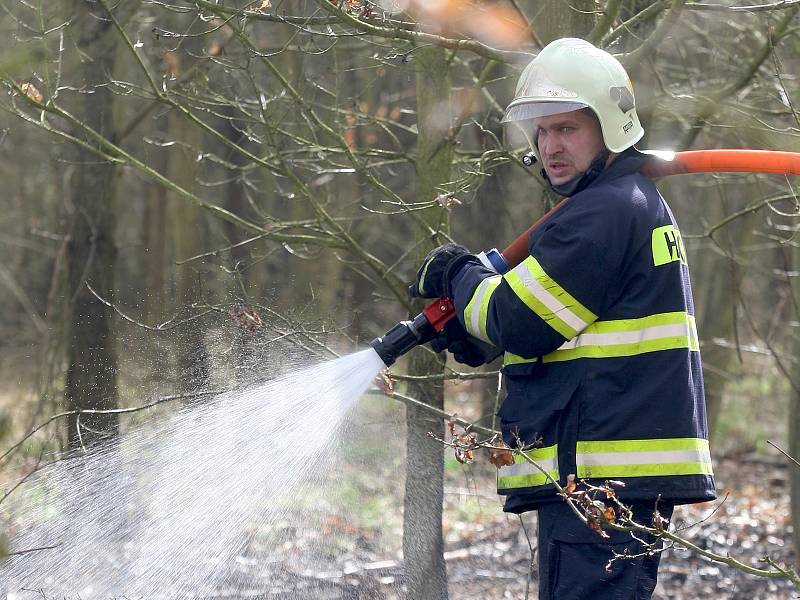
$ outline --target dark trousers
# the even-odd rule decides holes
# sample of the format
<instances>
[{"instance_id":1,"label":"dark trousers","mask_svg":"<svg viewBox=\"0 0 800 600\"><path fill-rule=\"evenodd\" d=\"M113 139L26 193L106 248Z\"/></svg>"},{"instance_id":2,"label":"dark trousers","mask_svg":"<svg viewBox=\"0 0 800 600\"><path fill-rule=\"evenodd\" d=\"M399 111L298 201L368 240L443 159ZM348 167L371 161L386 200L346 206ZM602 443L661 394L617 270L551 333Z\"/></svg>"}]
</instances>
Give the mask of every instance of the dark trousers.
<instances>
[{"instance_id":1,"label":"dark trousers","mask_svg":"<svg viewBox=\"0 0 800 600\"><path fill-rule=\"evenodd\" d=\"M645 547L629 533L607 531L609 538L603 538L583 524L564 501L540 507L538 511L539 527L538 539L539 565L539 600L649 600L656 585L660 552L647 556ZM655 500L628 502L633 510L635 521L645 525L651 525ZM664 519L671 519L673 504L659 502L659 512ZM622 554L627 550L631 558L615 560L607 571L607 565L615 553ZM636 534L639 539L652 544L655 540L651 536Z\"/></svg>"}]
</instances>

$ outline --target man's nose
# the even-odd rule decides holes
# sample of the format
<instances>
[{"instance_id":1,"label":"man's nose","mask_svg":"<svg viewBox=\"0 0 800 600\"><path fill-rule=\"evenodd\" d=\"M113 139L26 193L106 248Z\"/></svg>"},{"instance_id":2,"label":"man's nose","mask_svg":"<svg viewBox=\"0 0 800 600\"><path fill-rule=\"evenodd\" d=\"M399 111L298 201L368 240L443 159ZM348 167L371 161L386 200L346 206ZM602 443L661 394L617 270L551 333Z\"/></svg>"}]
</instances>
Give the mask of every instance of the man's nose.
<instances>
[{"instance_id":1,"label":"man's nose","mask_svg":"<svg viewBox=\"0 0 800 600\"><path fill-rule=\"evenodd\" d=\"M547 136L546 140L544 142L544 147L540 149L544 156L552 156L557 154L563 151L563 145L561 141L559 136L555 134L552 134Z\"/></svg>"}]
</instances>

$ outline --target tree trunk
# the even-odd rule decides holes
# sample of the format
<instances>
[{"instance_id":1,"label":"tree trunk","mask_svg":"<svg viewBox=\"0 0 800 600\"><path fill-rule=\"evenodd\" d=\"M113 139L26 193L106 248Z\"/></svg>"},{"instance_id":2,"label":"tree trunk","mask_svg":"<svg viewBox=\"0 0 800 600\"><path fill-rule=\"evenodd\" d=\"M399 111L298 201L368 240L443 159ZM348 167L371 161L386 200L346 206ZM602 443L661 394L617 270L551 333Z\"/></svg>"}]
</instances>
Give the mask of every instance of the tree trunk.
<instances>
[{"instance_id":1,"label":"tree trunk","mask_svg":"<svg viewBox=\"0 0 800 600\"><path fill-rule=\"evenodd\" d=\"M793 528L793 544L795 560L795 568L800 569L800 467L790 463L791 520ZM800 392L794 390L790 401L789 424L788 432L789 446L788 452L800 461ZM793 378L794 381L800 381L800 368L795 368L796 372ZM800 351L800 343L795 342L795 357Z\"/></svg>"},{"instance_id":2,"label":"tree trunk","mask_svg":"<svg viewBox=\"0 0 800 600\"><path fill-rule=\"evenodd\" d=\"M407 406L407 449L403 545L406 585L406 597L410 599L443 600L448 597L446 566L443 556L442 511L444 474L443 451L440 443L430 437L429 431L441 438L444 434L444 422L422 411ZM449 65L447 54L442 48L423 48L415 54L418 132L416 175L416 201L428 200L438 194L437 187L450 179L453 148L449 133L451 123ZM443 372L443 362L435 355L417 350L410 359L411 374ZM444 405L443 386L439 384L418 384L410 386L411 395L439 409ZM419 230L417 237L420 243L416 258L420 261L432 242L424 231ZM428 222L436 223L441 215L441 209L431 209L425 217Z\"/></svg>"},{"instance_id":3,"label":"tree trunk","mask_svg":"<svg viewBox=\"0 0 800 600\"><path fill-rule=\"evenodd\" d=\"M87 282L100 294L111 300L113 294L116 251L113 237L114 223L115 167L111 164L99 161L96 155L83 148L77 148L74 153L76 168L70 183L72 210L66 257L66 298L69 324L67 330L67 367L65 397L67 410L102 409L117 409L117 361L112 330L112 313L87 290ZM104 135L112 137L114 96L104 84L114 67L116 34L110 21L98 17L86 2L76 1L71 4L78 45L85 58L78 67L84 84L93 94L78 94L74 110L87 125ZM118 422L116 415L84 415L79 418L71 417L68 424L68 438L70 446L89 444L117 430Z\"/></svg>"},{"instance_id":4,"label":"tree trunk","mask_svg":"<svg viewBox=\"0 0 800 600\"><path fill-rule=\"evenodd\" d=\"M797 460L800 460L800 364L794 362L792 367L789 406L788 439L788 453ZM794 464L789 464L790 484L791 521L793 529L793 543L795 562L795 567L800 569L800 467ZM794 276L792 280L793 293L796 307L800 301L800 278ZM792 250L792 256L793 270L800 269L800 247L794 246ZM793 338L793 356L800 356L800 335L795 331ZM796 314L795 321L800 316Z\"/></svg>"},{"instance_id":5,"label":"tree trunk","mask_svg":"<svg viewBox=\"0 0 800 600\"><path fill-rule=\"evenodd\" d=\"M593 15L596 8L595 3L591 0L575 0L568 3L561 0L548 0L540 1L536 0L528 14L532 15L535 25L535 29L540 40L545 44L562 37L575 37L586 38L593 26Z\"/></svg>"},{"instance_id":6,"label":"tree trunk","mask_svg":"<svg viewBox=\"0 0 800 600\"><path fill-rule=\"evenodd\" d=\"M693 281L698 284L695 298L697 324L703 345L702 353L704 382L709 433L713 436L722 407L725 390L730 377L728 373L736 370L738 355L735 349L722 347L714 342L715 338L736 341L737 315L736 308L739 304L739 290L742 274L736 262L730 258L704 248L700 252L690 252L689 260ZM693 218L716 222L744 206L749 198L758 193L755 187L742 185L737 189L726 192L719 202L711 202L695 207ZM743 216L716 236L716 241L730 256L734 256L737 248L746 247L752 238L753 220L751 216ZM685 197L693 198L706 196L708 192L700 187L686 193ZM691 222L691 218L682 221Z\"/></svg>"},{"instance_id":7,"label":"tree trunk","mask_svg":"<svg viewBox=\"0 0 800 600\"><path fill-rule=\"evenodd\" d=\"M181 112L173 109L169 114L167 123L168 135L171 139L181 140L182 144L174 146L167 157L166 173L169 179L184 189L196 193L200 190L197 181L198 171L206 166L196 158L203 151L204 137L199 127L187 119ZM206 329L201 321L193 321L181 327L177 334L177 358L178 384L181 392L192 392L209 387L211 375L211 362L205 336ZM204 212L180 198L172 191L166 195L169 200L170 236L173 243L173 256L176 263L197 256L208 249L210 242L208 227ZM174 75L179 78L196 66L198 58L203 55L205 39L200 33L205 29L204 24L189 14L175 16L171 26L178 30L186 30L187 36L175 50L170 52L169 64ZM203 301L203 289L207 284L208 275L203 261L199 260L174 266L175 298L179 312L190 317L199 311L192 306Z\"/></svg>"},{"instance_id":8,"label":"tree trunk","mask_svg":"<svg viewBox=\"0 0 800 600\"><path fill-rule=\"evenodd\" d=\"M210 358L205 344L204 329L199 322L191 322L181 328L178 334L177 362L179 386L182 392L191 392L208 387L211 374ZM175 260L179 261L194 257L208 248L207 224L201 211L177 197L170 205L171 227ZM192 191L196 189L196 176L197 162L194 158L202 143L202 137L199 130L181 116L173 112L170 116L170 131L172 136L183 141L188 147L179 147L168 156L168 177L183 188ZM195 261L175 266L175 296L180 311L184 314L195 314L190 306L202 300L202 286L205 275L202 262Z\"/></svg>"},{"instance_id":9,"label":"tree trunk","mask_svg":"<svg viewBox=\"0 0 800 600\"><path fill-rule=\"evenodd\" d=\"M147 186L147 202L145 208L143 227L144 249L145 253L144 260L143 276L146 295L144 300L145 316L147 322L161 322L165 319L166 275L168 271L166 222L167 216L167 191L163 186L152 184ZM166 173L167 161L167 149L155 147L152 151L152 167L160 173ZM167 134L166 116L161 116L156 123L157 130L165 139Z\"/></svg>"}]
</instances>

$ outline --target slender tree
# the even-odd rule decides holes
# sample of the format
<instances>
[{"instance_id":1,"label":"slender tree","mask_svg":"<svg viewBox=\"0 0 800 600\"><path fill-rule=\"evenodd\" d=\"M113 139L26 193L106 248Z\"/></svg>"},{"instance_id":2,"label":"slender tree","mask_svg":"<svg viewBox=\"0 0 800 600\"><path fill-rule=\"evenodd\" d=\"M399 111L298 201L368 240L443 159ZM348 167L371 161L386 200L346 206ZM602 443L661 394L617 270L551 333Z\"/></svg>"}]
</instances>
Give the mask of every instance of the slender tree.
<instances>
[{"instance_id":1,"label":"slender tree","mask_svg":"<svg viewBox=\"0 0 800 600\"><path fill-rule=\"evenodd\" d=\"M88 289L89 285L105 296L113 298L114 278L117 253L114 240L115 218L115 196L118 170L113 163L98 158L93 149L93 143L89 141L87 146L74 146L72 154L74 166L69 187L69 226L65 267L67 276L61 300L68 306L67 353L67 368L65 390L67 410L98 409L112 409L117 407L117 360L111 314ZM109 21L98 17L98 6L93 3L78 0L69 4L67 13L73 17L72 41L83 59L76 65L78 86L83 92L72 95L72 109L77 119L93 130L110 139L115 138L114 97L107 85L108 74L114 71L119 38ZM116 430L118 418L111 414L74 416L69 420L68 439L71 446L89 443ZM84 133L75 127L71 134L85 139ZM53 94L57 91L49 88L48 93Z\"/></svg>"},{"instance_id":2,"label":"slender tree","mask_svg":"<svg viewBox=\"0 0 800 600\"><path fill-rule=\"evenodd\" d=\"M444 466L441 446L428 432L442 438L444 430L442 421L417 408L407 407L407 449L403 547L405 564L407 598L443 599L448 597L446 569L443 558L442 515ZM441 188L450 181L454 146L451 111L450 53L442 48L425 48L416 53L414 63L416 73L418 138L415 164L417 201L424 202L448 191ZM424 253L441 240L431 238L430 231L448 231L446 211L439 205L426 210L416 236L417 247L416 262L421 264ZM414 355L410 364L410 374L442 373L442 360L432 354L419 352ZM438 409L444 406L443 385L412 385L413 395Z\"/></svg>"}]
</instances>

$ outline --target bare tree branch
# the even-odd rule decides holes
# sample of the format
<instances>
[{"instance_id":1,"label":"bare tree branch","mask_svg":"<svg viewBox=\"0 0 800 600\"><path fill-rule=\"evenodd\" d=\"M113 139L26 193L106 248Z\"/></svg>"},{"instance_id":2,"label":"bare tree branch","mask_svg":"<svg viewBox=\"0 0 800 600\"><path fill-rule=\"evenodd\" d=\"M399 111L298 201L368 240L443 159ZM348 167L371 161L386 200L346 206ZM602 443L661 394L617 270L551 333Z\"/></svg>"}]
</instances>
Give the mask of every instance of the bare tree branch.
<instances>
[{"instance_id":1,"label":"bare tree branch","mask_svg":"<svg viewBox=\"0 0 800 600\"><path fill-rule=\"evenodd\" d=\"M627 66L632 66L640 63L648 59L651 55L670 33L673 28L677 23L686 0L672 0L669 9L656 28L652 33L637 49L621 58L621 62Z\"/></svg>"},{"instance_id":2,"label":"bare tree branch","mask_svg":"<svg viewBox=\"0 0 800 600\"><path fill-rule=\"evenodd\" d=\"M800 462L770 440L766 440L767 443L772 446L782 454L800 468Z\"/></svg>"},{"instance_id":3,"label":"bare tree branch","mask_svg":"<svg viewBox=\"0 0 800 600\"><path fill-rule=\"evenodd\" d=\"M800 0L778 0L780 1L764 4L737 6L730 6L719 4L695 2L689 2L685 5L686 9L692 10L726 12L760 12L787 9L800 4Z\"/></svg>"}]
</instances>

